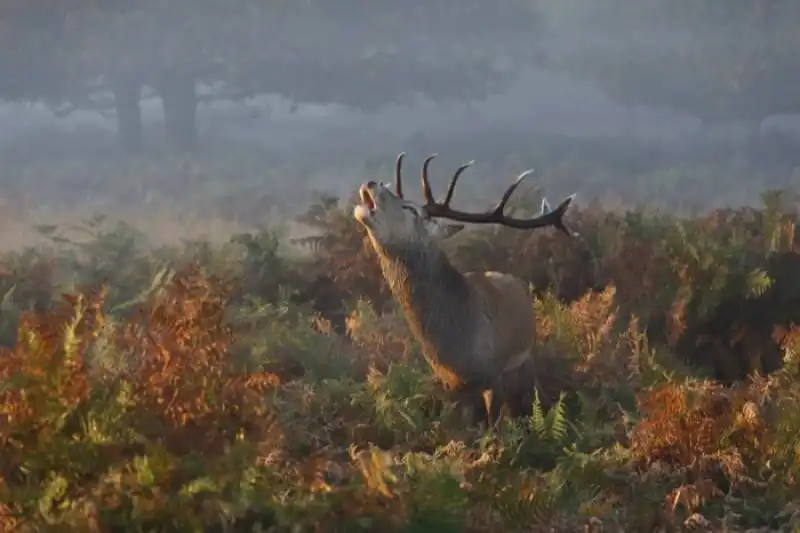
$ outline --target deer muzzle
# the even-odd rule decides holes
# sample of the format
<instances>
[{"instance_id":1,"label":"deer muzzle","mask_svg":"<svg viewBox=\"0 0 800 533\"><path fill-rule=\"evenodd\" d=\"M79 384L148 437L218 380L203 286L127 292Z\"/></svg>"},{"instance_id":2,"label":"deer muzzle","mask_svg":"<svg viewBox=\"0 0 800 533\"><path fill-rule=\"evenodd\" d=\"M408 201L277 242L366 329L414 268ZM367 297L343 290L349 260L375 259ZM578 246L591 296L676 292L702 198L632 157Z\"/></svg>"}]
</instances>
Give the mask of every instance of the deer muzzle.
<instances>
[{"instance_id":1,"label":"deer muzzle","mask_svg":"<svg viewBox=\"0 0 800 533\"><path fill-rule=\"evenodd\" d=\"M359 193L362 204L372 213L376 208L376 204L375 200L376 194L375 188L376 186L374 182L369 182L369 183L362 185L359 190Z\"/></svg>"},{"instance_id":2,"label":"deer muzzle","mask_svg":"<svg viewBox=\"0 0 800 533\"><path fill-rule=\"evenodd\" d=\"M379 191L376 190L377 186L374 182L369 182L359 187L359 194L360 202L354 209L354 217L363 224L368 225L368 222L372 217L377 207L377 203L376 201Z\"/></svg>"}]
</instances>

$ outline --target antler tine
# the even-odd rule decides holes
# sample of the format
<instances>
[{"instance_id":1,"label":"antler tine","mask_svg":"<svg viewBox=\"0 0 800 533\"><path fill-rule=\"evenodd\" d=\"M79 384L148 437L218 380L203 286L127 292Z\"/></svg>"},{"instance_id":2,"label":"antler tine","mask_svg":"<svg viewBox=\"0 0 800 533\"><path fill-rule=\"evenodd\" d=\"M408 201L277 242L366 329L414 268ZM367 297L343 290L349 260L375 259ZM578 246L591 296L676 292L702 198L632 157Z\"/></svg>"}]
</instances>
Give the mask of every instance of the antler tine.
<instances>
[{"instance_id":1,"label":"antler tine","mask_svg":"<svg viewBox=\"0 0 800 533\"><path fill-rule=\"evenodd\" d=\"M464 171L476 162L472 160L464 164L459 167L454 174L449 184L444 201L443 200L442 205L447 206L452 199L454 193L455 187L460 176Z\"/></svg>"},{"instance_id":2,"label":"antler tine","mask_svg":"<svg viewBox=\"0 0 800 533\"><path fill-rule=\"evenodd\" d=\"M500 201L495 208L494 212L499 215L503 214L506 204L517 188L522 182L525 178L534 172L534 169L529 169L519 174L516 179L506 190L502 196Z\"/></svg>"},{"instance_id":3,"label":"antler tine","mask_svg":"<svg viewBox=\"0 0 800 533\"><path fill-rule=\"evenodd\" d=\"M395 187L397 196L402 199L403 197L401 172L403 160L406 155L406 152L400 152L397 157L396 161L395 172Z\"/></svg>"},{"instance_id":4,"label":"antler tine","mask_svg":"<svg viewBox=\"0 0 800 533\"><path fill-rule=\"evenodd\" d=\"M426 204L435 204L435 200L430 186L428 175L428 169L430 162L439 155L435 153L428 156L424 161L422 169L421 180L422 191Z\"/></svg>"}]
</instances>

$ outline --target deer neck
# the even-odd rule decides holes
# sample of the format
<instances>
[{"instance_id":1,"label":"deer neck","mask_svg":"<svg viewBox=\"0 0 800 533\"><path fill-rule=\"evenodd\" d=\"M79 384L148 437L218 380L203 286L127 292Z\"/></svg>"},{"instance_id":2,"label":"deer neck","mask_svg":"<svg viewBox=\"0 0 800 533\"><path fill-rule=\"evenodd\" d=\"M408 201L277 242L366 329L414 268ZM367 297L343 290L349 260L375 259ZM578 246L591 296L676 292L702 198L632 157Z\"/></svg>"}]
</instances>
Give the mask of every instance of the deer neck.
<instances>
[{"instance_id":1,"label":"deer neck","mask_svg":"<svg viewBox=\"0 0 800 533\"><path fill-rule=\"evenodd\" d=\"M414 244L386 247L373 243L378 253L383 274L396 300L402 308L412 332L422 346L424 355L431 364L438 365L439 361L447 367L448 353L459 351L459 346L464 340L464 327L469 317L469 301L470 295L466 279L449 261L443 251L432 243L424 245Z\"/></svg>"}]
</instances>

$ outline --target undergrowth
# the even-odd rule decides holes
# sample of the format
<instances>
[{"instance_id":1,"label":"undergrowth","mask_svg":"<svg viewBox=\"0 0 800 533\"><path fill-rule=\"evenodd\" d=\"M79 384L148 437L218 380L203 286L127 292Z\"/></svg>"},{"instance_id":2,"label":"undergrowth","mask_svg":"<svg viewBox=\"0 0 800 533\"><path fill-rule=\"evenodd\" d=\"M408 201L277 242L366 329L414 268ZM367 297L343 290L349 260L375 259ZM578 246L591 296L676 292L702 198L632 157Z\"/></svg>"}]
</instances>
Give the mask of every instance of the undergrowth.
<instances>
[{"instance_id":1,"label":"undergrowth","mask_svg":"<svg viewBox=\"0 0 800 533\"><path fill-rule=\"evenodd\" d=\"M797 212L779 193L772 193L762 209L727 210L684 221L644 212L609 213L592 206L569 213L571 225L582 237L570 241L557 233L482 228L468 231L444 246L459 268L508 270L530 282L540 340L529 388L529 414L489 431L465 423L434 381L380 277L380 271L347 207L329 199L304 217L323 234L299 244L311 248L311 255L293 254L278 230L241 235L220 246L198 241L154 250L145 246L134 229L99 219L86 222L86 239L77 243L61 238L58 228L41 228L52 244L3 256L0 285L0 487L2 531L360 531L369 532L676 531L693 527L708 531L791 531L800 524L800 243L795 232Z\"/></svg>"}]
</instances>

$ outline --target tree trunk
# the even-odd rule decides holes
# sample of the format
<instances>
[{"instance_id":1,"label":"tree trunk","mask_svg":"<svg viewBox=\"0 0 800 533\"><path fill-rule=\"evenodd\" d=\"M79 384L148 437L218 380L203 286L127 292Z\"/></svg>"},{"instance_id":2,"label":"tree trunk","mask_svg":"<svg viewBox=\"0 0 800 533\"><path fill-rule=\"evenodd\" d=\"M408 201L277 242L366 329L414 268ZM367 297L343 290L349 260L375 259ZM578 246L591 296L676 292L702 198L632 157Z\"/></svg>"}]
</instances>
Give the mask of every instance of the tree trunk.
<instances>
[{"instance_id":1,"label":"tree trunk","mask_svg":"<svg viewBox=\"0 0 800 533\"><path fill-rule=\"evenodd\" d=\"M143 147L143 135L142 118L140 105L141 89L141 82L133 79L123 77L117 80L114 85L114 96L117 120L118 138L123 149L132 153L140 153Z\"/></svg>"},{"instance_id":2,"label":"tree trunk","mask_svg":"<svg viewBox=\"0 0 800 533\"><path fill-rule=\"evenodd\" d=\"M181 151L195 149L197 142L196 115L197 109L196 81L193 77L173 74L168 74L163 77L159 88L164 112L165 134L166 145L172 149Z\"/></svg>"}]
</instances>

